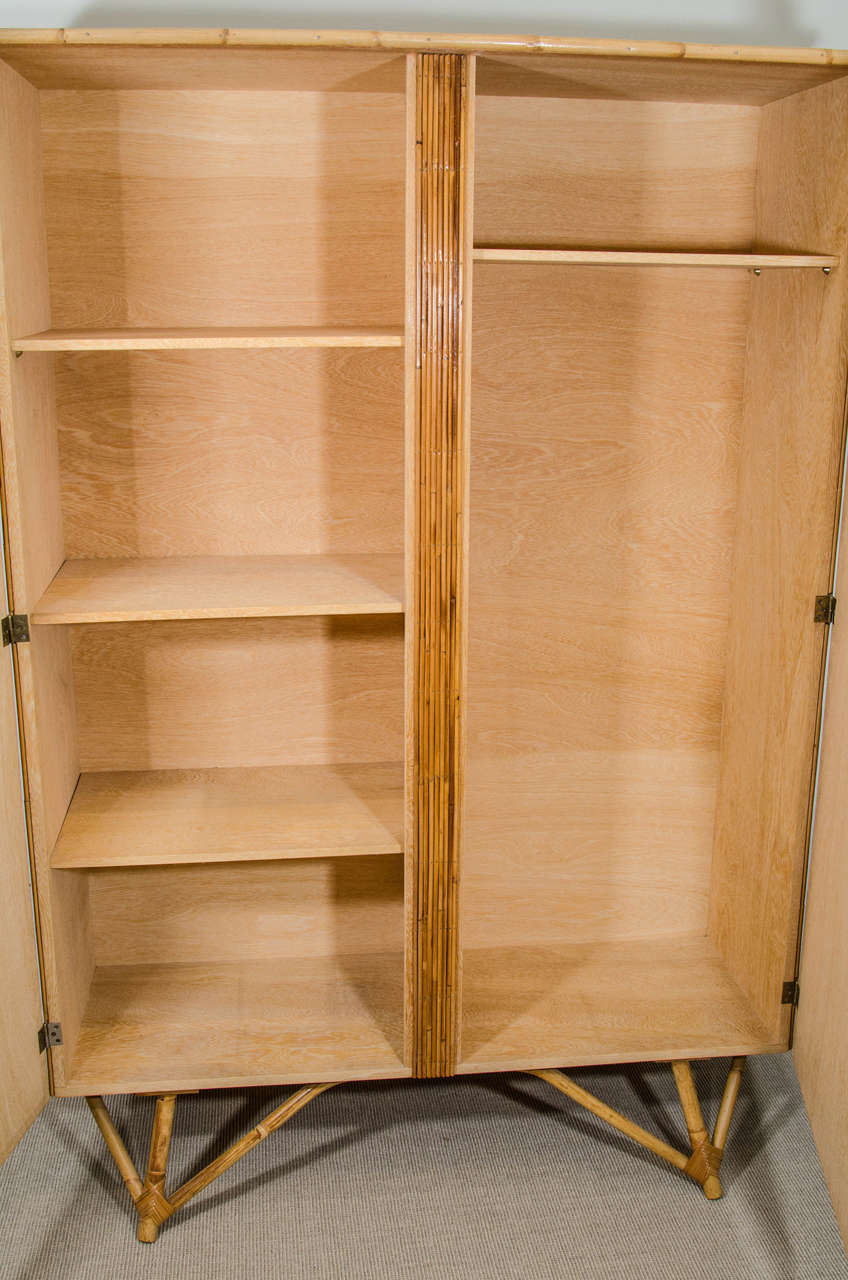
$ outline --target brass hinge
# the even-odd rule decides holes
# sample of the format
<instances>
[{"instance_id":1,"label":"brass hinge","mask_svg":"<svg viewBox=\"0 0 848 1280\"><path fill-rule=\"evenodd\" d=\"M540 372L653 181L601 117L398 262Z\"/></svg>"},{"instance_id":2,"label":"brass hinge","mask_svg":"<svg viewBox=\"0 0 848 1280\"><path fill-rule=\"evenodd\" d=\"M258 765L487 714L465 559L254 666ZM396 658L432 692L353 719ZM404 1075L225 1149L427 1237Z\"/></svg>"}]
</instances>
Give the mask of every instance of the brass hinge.
<instances>
[{"instance_id":1,"label":"brass hinge","mask_svg":"<svg viewBox=\"0 0 848 1280\"><path fill-rule=\"evenodd\" d=\"M815 596L814 622L819 623L832 624L834 620L837 601L835 595L831 594Z\"/></svg>"},{"instance_id":2,"label":"brass hinge","mask_svg":"<svg viewBox=\"0 0 848 1280\"><path fill-rule=\"evenodd\" d=\"M43 1023L38 1032L38 1042L40 1052L44 1052L47 1047L52 1047L63 1043L61 1023L48 1021Z\"/></svg>"},{"instance_id":3,"label":"brass hinge","mask_svg":"<svg viewBox=\"0 0 848 1280\"><path fill-rule=\"evenodd\" d=\"M782 992L781 1004L797 1007L799 1000L799 982L795 979L783 983Z\"/></svg>"},{"instance_id":4,"label":"brass hinge","mask_svg":"<svg viewBox=\"0 0 848 1280\"><path fill-rule=\"evenodd\" d=\"M29 642L30 636L28 616L24 614L10 614L2 618L2 642L4 647L14 644Z\"/></svg>"}]
</instances>

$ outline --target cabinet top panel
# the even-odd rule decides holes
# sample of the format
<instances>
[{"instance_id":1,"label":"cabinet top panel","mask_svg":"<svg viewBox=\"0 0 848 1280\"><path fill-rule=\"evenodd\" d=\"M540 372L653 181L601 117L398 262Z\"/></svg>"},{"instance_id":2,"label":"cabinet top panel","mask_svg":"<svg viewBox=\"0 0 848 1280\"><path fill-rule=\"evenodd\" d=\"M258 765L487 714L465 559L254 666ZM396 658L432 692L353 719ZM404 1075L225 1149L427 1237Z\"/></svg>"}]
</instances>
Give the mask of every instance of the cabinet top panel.
<instances>
[{"instance_id":1,"label":"cabinet top panel","mask_svg":"<svg viewBox=\"0 0 848 1280\"><path fill-rule=\"evenodd\" d=\"M596 40L511 34L493 35L327 30L135 28L0 29L0 57L39 89L272 88L319 91L404 92L402 54L418 51L457 51L484 55L478 74L478 92L510 95L592 97L718 102L762 105L848 73L848 51L821 49L702 44L665 41Z\"/></svg>"}]
</instances>

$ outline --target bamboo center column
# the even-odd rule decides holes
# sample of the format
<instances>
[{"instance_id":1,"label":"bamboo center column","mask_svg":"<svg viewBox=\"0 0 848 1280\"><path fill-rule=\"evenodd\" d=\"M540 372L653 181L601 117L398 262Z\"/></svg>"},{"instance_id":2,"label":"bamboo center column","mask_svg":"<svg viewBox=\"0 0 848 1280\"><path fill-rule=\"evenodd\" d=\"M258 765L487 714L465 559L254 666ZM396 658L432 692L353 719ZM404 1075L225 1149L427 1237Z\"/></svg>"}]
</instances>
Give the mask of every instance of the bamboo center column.
<instances>
[{"instance_id":1,"label":"bamboo center column","mask_svg":"<svg viewBox=\"0 0 848 1280\"><path fill-rule=\"evenodd\" d=\"M459 995L458 874L462 790L464 614L467 388L466 261L470 262L467 152L470 132L467 58L454 54L420 54L416 61L416 455L415 680L415 835L413 932L414 1072L424 1077L449 1075L456 1069Z\"/></svg>"}]
</instances>

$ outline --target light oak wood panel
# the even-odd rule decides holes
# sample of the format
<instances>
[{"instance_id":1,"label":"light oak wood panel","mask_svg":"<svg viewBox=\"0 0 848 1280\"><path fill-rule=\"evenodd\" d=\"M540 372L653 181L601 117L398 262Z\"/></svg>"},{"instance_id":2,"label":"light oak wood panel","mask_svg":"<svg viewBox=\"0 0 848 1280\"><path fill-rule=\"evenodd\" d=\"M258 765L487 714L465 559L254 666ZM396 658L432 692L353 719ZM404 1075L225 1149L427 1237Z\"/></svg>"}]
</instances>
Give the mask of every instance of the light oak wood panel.
<instances>
[{"instance_id":1,"label":"light oak wood panel","mask_svg":"<svg viewBox=\"0 0 848 1280\"><path fill-rule=\"evenodd\" d=\"M841 466L846 368L845 288L842 270L827 278L817 273L773 273L755 281L746 377L728 675L722 731L722 760L717 811L710 935L728 967L776 1041L788 1035L790 1008L780 1004L783 982L796 976L798 927L810 809L825 628L814 621L815 596L829 592ZM847 246L848 173L828 165L827 154L848 151L848 85L840 81L763 108L758 169L755 243L770 252L803 242L812 251L827 247L844 257Z\"/></svg>"},{"instance_id":2,"label":"light oak wood panel","mask_svg":"<svg viewBox=\"0 0 848 1280\"><path fill-rule=\"evenodd\" d=\"M284 966L277 961L113 966L97 969L70 1079L61 1090L64 1095L205 1088L409 1076L401 1056L402 996L402 956L399 947L395 952L287 959Z\"/></svg>"},{"instance_id":3,"label":"light oak wood panel","mask_svg":"<svg viewBox=\"0 0 848 1280\"><path fill-rule=\"evenodd\" d=\"M2 438L2 496L4 536L8 557L9 609L28 614L64 559L52 360L31 362L29 369L11 358L10 334L51 325L44 222L39 93L7 67L0 64L0 252L3 305L0 311L0 434ZM72 903L79 916L76 935L64 930L64 902L55 900L47 870L47 855L60 826L78 775L68 638L57 636L17 647L12 658L18 677L32 861L30 868L37 890L36 913L41 944L47 1017L62 1022L66 1045L51 1051L54 1080L61 1080L65 1050L73 1045L92 965L83 901Z\"/></svg>"},{"instance_id":4,"label":"light oak wood panel","mask_svg":"<svg viewBox=\"0 0 848 1280\"><path fill-rule=\"evenodd\" d=\"M555 246L561 248L749 252L753 233L754 174L759 116L757 108L656 102L589 102L572 99L499 98L483 95L477 103L475 222L476 245ZM812 252L819 247L800 241L788 247Z\"/></svg>"},{"instance_id":5,"label":"light oak wood panel","mask_svg":"<svg viewBox=\"0 0 848 1280\"><path fill-rule=\"evenodd\" d=\"M376 617L135 623L75 627L72 634L81 766L84 771L136 769L241 767L298 764L377 763L402 757L403 626L400 616L385 615Z\"/></svg>"},{"instance_id":6,"label":"light oak wood panel","mask_svg":"<svg viewBox=\"0 0 848 1280\"><path fill-rule=\"evenodd\" d=\"M510 755L494 746L489 754L476 742L468 763L467 784L472 803L465 824L468 853L463 874L463 946L485 948L495 937L503 947L544 946L675 935L703 930L707 917L718 762L717 748L570 750L523 750Z\"/></svg>"},{"instance_id":7,"label":"light oak wood panel","mask_svg":"<svg viewBox=\"0 0 848 1280\"><path fill-rule=\"evenodd\" d=\"M230 962L277 959L282 967L297 958L367 953L399 949L402 937L402 869L400 856L372 857L134 867L53 873L88 882L97 966Z\"/></svg>"},{"instance_id":8,"label":"light oak wood panel","mask_svg":"<svg viewBox=\"0 0 848 1280\"><path fill-rule=\"evenodd\" d=\"M33 625L56 625L84 623L182 619L403 613L402 556L181 557L86 560L67 560L30 616Z\"/></svg>"},{"instance_id":9,"label":"light oak wood panel","mask_svg":"<svg viewBox=\"0 0 848 1280\"><path fill-rule=\"evenodd\" d=\"M403 315L404 102L401 94L198 92L48 91L42 95L43 142L53 324L60 329L222 326L396 326Z\"/></svg>"},{"instance_id":10,"label":"light oak wood panel","mask_svg":"<svg viewBox=\"0 0 848 1280\"><path fill-rule=\"evenodd\" d=\"M403 789L401 764L287 766L277 768L106 772L82 774L51 860L53 868L80 868L388 854L401 852Z\"/></svg>"},{"instance_id":11,"label":"light oak wood panel","mask_svg":"<svg viewBox=\"0 0 848 1280\"><path fill-rule=\"evenodd\" d=\"M68 355L57 358L57 392L66 553L71 558L208 555L263 555L401 553L403 545L403 363L393 351L256 352L222 359L203 352Z\"/></svg>"},{"instance_id":12,"label":"light oak wood panel","mask_svg":"<svg viewBox=\"0 0 848 1280\"><path fill-rule=\"evenodd\" d=\"M261 90L357 93L404 93L403 58L377 52L297 49L147 47L140 58L138 49L83 45L13 47L0 40L3 60L41 90Z\"/></svg>"},{"instance_id":13,"label":"light oak wood panel","mask_svg":"<svg viewBox=\"0 0 848 1280\"><path fill-rule=\"evenodd\" d=\"M39 1053L37 1034L43 1018L30 882L25 815L11 651L5 648L0 654L0 881L3 887L3 926L0 932L0 970L4 992L0 1005L0 1163L4 1160L47 1100L46 1059ZM5 593L0 583L0 608L5 604Z\"/></svg>"},{"instance_id":14,"label":"light oak wood panel","mask_svg":"<svg viewBox=\"0 0 848 1280\"><path fill-rule=\"evenodd\" d=\"M159 329L153 328L82 330L51 330L14 338L12 344L16 352L125 351L246 349L363 347L368 348L401 347L403 340L402 329L370 329L350 326L346 328L317 327L261 328L217 328Z\"/></svg>"},{"instance_id":15,"label":"light oak wood panel","mask_svg":"<svg viewBox=\"0 0 848 1280\"><path fill-rule=\"evenodd\" d=\"M772 1051L783 1046L770 1042L767 1030L754 1016L748 1002L704 937L681 936L674 938L649 937L641 940L596 943L548 948L526 945L520 948L467 948L464 957L463 1055L458 1071L467 1072L605 1063L723 1056Z\"/></svg>"},{"instance_id":16,"label":"light oak wood panel","mask_svg":"<svg viewBox=\"0 0 848 1280\"><path fill-rule=\"evenodd\" d=\"M813 838L800 970L800 996L794 1031L793 1056L822 1165L843 1237L848 1245L848 1117L845 1101L848 1096L848 1044L843 1013L848 1006L848 863L845 840L845 780L848 775L848 639L844 607L848 600L848 527L844 521L836 591L840 601L838 619L832 631Z\"/></svg>"},{"instance_id":17,"label":"light oak wood panel","mask_svg":"<svg viewBox=\"0 0 848 1280\"><path fill-rule=\"evenodd\" d=\"M784 268L831 268L840 262L837 257L827 255L773 254L750 254L631 252L614 250L563 250L552 248L539 248L477 247L473 254L474 260L481 262L518 262L542 264L585 265L627 265L732 268L745 269Z\"/></svg>"},{"instance_id":18,"label":"light oak wood panel","mask_svg":"<svg viewBox=\"0 0 848 1280\"><path fill-rule=\"evenodd\" d=\"M478 94L489 96L691 102L762 105L846 74L844 67L828 65L822 60L820 65L762 62L741 63L731 58L682 63L661 58L638 56L638 41L630 56L598 58L564 51L555 56L521 55L484 56L479 59Z\"/></svg>"},{"instance_id":19,"label":"light oak wood panel","mask_svg":"<svg viewBox=\"0 0 848 1280\"><path fill-rule=\"evenodd\" d=\"M51 1050L54 1092L65 1080L68 1065L74 1054L95 965L95 957L90 906L89 883L86 877L52 873L49 869L46 853L40 860L39 884L48 886L50 909L50 947L55 956L55 984L50 990L49 1013L50 1019L61 1023L63 1044Z\"/></svg>"},{"instance_id":20,"label":"light oak wood panel","mask_svg":"<svg viewBox=\"0 0 848 1280\"><path fill-rule=\"evenodd\" d=\"M0 63L0 258L2 262L3 305L0 326L0 409L3 427L3 472L8 524L7 547L12 569L12 602L16 612L25 612L49 581L62 561L62 531L52 372L49 362L27 370L12 358L9 341L13 333L50 326L51 318L48 281L38 93L10 69Z\"/></svg>"},{"instance_id":21,"label":"light oak wood panel","mask_svg":"<svg viewBox=\"0 0 848 1280\"><path fill-rule=\"evenodd\" d=\"M470 947L497 935L515 944L566 943L574 937L616 939L683 929L705 931L727 637L749 278L729 271L710 278L707 307L695 272L617 267L601 273L492 265L475 277L469 592L468 731L462 921Z\"/></svg>"}]
</instances>

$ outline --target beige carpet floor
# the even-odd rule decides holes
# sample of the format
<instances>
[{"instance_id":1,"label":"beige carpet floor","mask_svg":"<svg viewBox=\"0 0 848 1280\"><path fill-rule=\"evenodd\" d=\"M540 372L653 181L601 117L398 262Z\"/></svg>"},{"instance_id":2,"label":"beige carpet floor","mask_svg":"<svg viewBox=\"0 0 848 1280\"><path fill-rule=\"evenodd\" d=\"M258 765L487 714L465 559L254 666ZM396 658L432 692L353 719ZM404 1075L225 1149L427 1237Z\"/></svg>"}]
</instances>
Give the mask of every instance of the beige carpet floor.
<instances>
[{"instance_id":1,"label":"beige carpet floor","mask_svg":"<svg viewBox=\"0 0 848 1280\"><path fill-rule=\"evenodd\" d=\"M83 1100L53 1100L0 1171L0 1275L11 1280L100 1280L243 1277L289 1280L606 1280L848 1280L848 1269L789 1055L749 1062L722 1173L726 1196L709 1204L692 1182L569 1103L542 1082L523 1075L473 1077L440 1082L389 1082L344 1086L322 1095L165 1226L155 1246L135 1243L133 1210ZM171 1172L181 1180L263 1117L288 1091L255 1090L211 1093L179 1099ZM682 1145L685 1133L669 1068L655 1067L575 1071L580 1082L644 1125ZM115 1098L112 1110L137 1164L145 1161L153 1099ZM715 1114L727 1064L699 1064L695 1073L708 1117Z\"/></svg>"}]
</instances>

